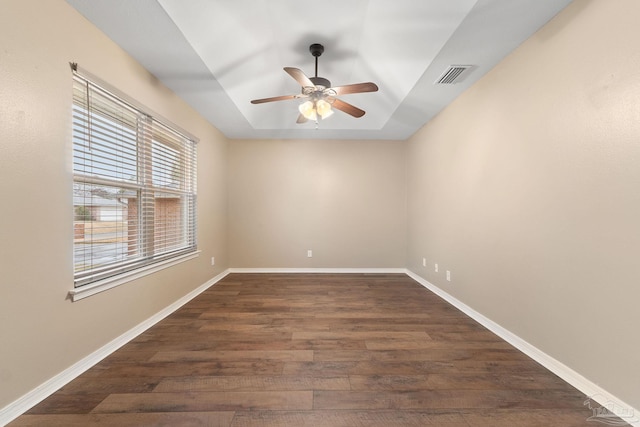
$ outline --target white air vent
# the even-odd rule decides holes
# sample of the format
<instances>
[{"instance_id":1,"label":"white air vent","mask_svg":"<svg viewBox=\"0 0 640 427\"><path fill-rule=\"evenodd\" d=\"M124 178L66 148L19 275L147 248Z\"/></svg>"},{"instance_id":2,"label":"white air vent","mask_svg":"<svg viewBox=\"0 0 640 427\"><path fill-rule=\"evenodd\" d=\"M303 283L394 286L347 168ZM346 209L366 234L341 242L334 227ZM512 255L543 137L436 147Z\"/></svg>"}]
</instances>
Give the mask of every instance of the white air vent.
<instances>
[{"instance_id":1,"label":"white air vent","mask_svg":"<svg viewBox=\"0 0 640 427\"><path fill-rule=\"evenodd\" d=\"M451 65L435 82L434 84L452 84L457 83L462 80L462 75L469 69L473 67L470 65Z\"/></svg>"}]
</instances>

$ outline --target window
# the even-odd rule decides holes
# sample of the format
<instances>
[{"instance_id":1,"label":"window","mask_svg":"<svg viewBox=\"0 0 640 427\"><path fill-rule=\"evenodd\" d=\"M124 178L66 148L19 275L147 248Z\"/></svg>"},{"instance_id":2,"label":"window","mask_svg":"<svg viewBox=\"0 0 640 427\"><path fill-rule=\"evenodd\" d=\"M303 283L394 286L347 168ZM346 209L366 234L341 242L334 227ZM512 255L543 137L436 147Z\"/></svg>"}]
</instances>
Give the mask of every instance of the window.
<instances>
[{"instance_id":1,"label":"window","mask_svg":"<svg viewBox=\"0 0 640 427\"><path fill-rule=\"evenodd\" d=\"M73 149L74 261L74 288L80 287L191 253L196 252L196 142L194 138L152 115L90 76L76 71L73 77Z\"/></svg>"}]
</instances>

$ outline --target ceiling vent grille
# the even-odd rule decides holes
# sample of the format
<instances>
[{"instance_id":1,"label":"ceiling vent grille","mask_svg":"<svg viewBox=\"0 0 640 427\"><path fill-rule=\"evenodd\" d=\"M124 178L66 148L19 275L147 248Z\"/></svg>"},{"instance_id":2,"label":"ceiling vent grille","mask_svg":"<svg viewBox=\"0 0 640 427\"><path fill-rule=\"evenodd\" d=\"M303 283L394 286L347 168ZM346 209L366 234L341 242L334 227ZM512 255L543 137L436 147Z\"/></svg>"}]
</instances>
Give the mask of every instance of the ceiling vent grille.
<instances>
[{"instance_id":1,"label":"ceiling vent grille","mask_svg":"<svg viewBox=\"0 0 640 427\"><path fill-rule=\"evenodd\" d=\"M435 82L434 84L453 84L458 82L462 80L461 75L465 74L465 71L471 68L471 65L451 65Z\"/></svg>"}]
</instances>

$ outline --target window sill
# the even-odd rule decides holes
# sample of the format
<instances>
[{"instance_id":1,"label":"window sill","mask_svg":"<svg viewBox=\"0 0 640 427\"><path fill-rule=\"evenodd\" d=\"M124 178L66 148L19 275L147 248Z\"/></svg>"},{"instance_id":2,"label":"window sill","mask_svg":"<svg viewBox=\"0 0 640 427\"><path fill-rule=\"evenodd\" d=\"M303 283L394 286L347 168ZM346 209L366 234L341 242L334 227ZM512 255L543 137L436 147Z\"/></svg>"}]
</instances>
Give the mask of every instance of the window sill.
<instances>
[{"instance_id":1,"label":"window sill","mask_svg":"<svg viewBox=\"0 0 640 427\"><path fill-rule=\"evenodd\" d=\"M159 262L134 270L95 282L70 290L68 295L73 302L77 301L96 294L121 285L156 272L178 264L198 257L201 251L198 250L193 252Z\"/></svg>"}]
</instances>

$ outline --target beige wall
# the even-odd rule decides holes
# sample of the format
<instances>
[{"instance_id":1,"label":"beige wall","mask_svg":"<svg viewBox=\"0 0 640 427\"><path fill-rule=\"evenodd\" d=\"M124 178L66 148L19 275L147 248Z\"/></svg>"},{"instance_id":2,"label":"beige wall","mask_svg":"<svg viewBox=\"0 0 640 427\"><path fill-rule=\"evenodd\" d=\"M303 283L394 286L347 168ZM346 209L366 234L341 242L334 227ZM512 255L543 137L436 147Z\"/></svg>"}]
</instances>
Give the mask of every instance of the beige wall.
<instances>
[{"instance_id":1,"label":"beige wall","mask_svg":"<svg viewBox=\"0 0 640 427\"><path fill-rule=\"evenodd\" d=\"M316 141L271 140L267 141L232 141L229 150L229 244L230 264L234 267L277 268L321 268L325 267L356 268L404 267L406 255L406 179L405 144L392 141ZM308 249L313 250L313 258L307 258Z\"/></svg>"},{"instance_id":2,"label":"beige wall","mask_svg":"<svg viewBox=\"0 0 640 427\"><path fill-rule=\"evenodd\" d=\"M407 142L355 141L228 141L61 0L3 0L0 17L0 192L4 200L0 214L0 409L189 292L228 267L314 268L319 267L407 267L634 406L640 408L637 328L640 264L635 259L640 250L640 74L639 32L635 19L640 13L639 1L578 0ZM70 125L71 79L68 62L73 60L200 138L198 161L199 258L76 303L64 299L72 284L71 130ZM444 280L444 270L452 270L452 282ZM432 273L434 262L440 263L441 273ZM216 268L209 265L210 256L216 256Z\"/></svg>"},{"instance_id":3,"label":"beige wall","mask_svg":"<svg viewBox=\"0 0 640 427\"><path fill-rule=\"evenodd\" d=\"M409 142L408 268L638 409L640 403L640 343L638 339L640 288L640 51L639 1L595 1L577 0L414 136ZM443 270L452 271L452 282L446 282ZM433 263L440 263L440 274L433 271ZM422 257L427 258L428 268L422 267Z\"/></svg>"},{"instance_id":4,"label":"beige wall","mask_svg":"<svg viewBox=\"0 0 640 427\"><path fill-rule=\"evenodd\" d=\"M185 295L228 267L226 252L226 139L143 69L63 1L3 0L0 9L0 192L2 199L0 215L0 409ZM200 138L198 157L199 247L203 254L198 258L75 303L65 299L73 285L72 245L71 102L71 60ZM216 256L217 267L210 267L210 256Z\"/></svg>"}]
</instances>

